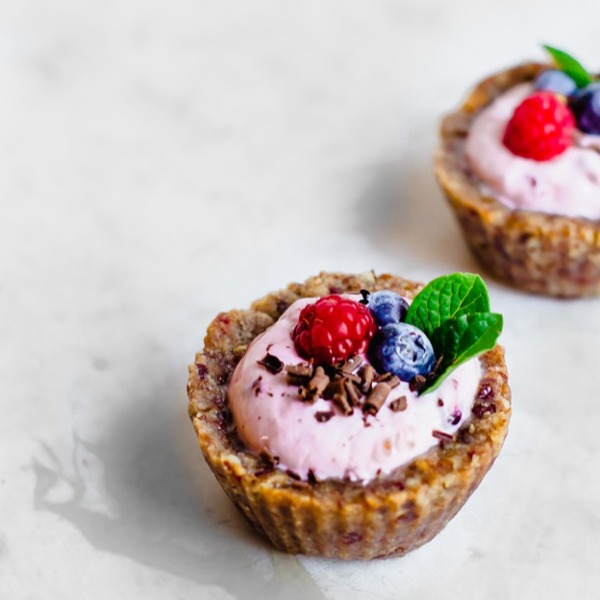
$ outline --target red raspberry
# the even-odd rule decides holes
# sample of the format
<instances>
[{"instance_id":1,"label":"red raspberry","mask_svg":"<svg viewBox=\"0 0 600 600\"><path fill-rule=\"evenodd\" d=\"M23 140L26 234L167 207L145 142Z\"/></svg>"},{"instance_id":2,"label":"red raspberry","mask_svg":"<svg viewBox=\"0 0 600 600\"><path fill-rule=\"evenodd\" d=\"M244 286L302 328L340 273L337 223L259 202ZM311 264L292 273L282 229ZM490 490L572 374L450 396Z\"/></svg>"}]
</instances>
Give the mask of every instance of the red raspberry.
<instances>
[{"instance_id":1,"label":"red raspberry","mask_svg":"<svg viewBox=\"0 0 600 600\"><path fill-rule=\"evenodd\" d=\"M353 300L336 295L331 295L320 299L304 308L299 315L299 319L292 336L297 350L303 358L312 358L318 363L331 365L348 358L353 355L366 351L368 345L376 330L376 326L368 309L363 305Z\"/></svg>"},{"instance_id":2,"label":"red raspberry","mask_svg":"<svg viewBox=\"0 0 600 600\"><path fill-rule=\"evenodd\" d=\"M542 91L533 94L525 99L515 110L513 115L507 125L503 139L504 145L515 155L538 161L547 161L559 155L573 144L573 135L576 125L574 117L568 106L554 93Z\"/></svg>"}]
</instances>

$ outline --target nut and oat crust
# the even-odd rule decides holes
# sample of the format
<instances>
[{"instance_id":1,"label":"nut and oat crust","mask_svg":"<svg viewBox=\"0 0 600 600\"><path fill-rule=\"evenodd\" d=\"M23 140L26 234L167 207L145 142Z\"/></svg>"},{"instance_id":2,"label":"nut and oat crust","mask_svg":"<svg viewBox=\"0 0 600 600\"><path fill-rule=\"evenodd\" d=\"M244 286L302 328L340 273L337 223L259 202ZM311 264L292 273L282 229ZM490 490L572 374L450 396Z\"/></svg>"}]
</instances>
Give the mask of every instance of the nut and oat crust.
<instances>
[{"instance_id":1,"label":"nut and oat crust","mask_svg":"<svg viewBox=\"0 0 600 600\"><path fill-rule=\"evenodd\" d=\"M251 524L277 547L287 552L350 559L363 559L404 554L431 540L458 511L477 487L499 453L507 432L511 409L509 388L503 349L499 346L481 356L482 376L471 419L451 441L444 440L424 454L388 475L379 477L365 484L334 479L307 482L274 467L267 457L260 457L245 448L237 436L227 404L227 385L234 370L250 342L270 325L298 298L358 291L363 288L371 290L392 289L411 299L423 285L390 275L322 273L301 284L294 284L254 302L250 310L235 310L219 314L208 328L204 347L190 367L188 384L189 412L205 458L226 493Z\"/></svg>"},{"instance_id":2,"label":"nut and oat crust","mask_svg":"<svg viewBox=\"0 0 600 600\"><path fill-rule=\"evenodd\" d=\"M498 278L526 291L560 297L580 297L600 294L600 221L512 209L482 191L481 181L471 170L465 155L465 140L471 124L479 111L508 89L520 83L531 81L549 65L528 63L495 74L479 83L473 90L460 108L443 119L440 132L441 140L434 158L436 177L457 217L471 251L490 272Z\"/></svg>"}]
</instances>

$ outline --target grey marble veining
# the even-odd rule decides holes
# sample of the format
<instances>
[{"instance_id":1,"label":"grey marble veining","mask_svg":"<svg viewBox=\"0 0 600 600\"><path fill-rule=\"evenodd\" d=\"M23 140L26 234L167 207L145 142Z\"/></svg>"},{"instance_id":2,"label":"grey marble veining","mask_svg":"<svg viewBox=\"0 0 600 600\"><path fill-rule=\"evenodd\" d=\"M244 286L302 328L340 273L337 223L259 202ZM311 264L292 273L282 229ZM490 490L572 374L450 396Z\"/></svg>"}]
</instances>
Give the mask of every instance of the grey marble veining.
<instances>
[{"instance_id":1,"label":"grey marble veining","mask_svg":"<svg viewBox=\"0 0 600 600\"><path fill-rule=\"evenodd\" d=\"M599 386L600 305L594 300L564 302L527 296L490 281L493 306L506 317L504 335L515 405L510 435L495 466L463 510L433 542L403 559L351 563L282 555L252 532L228 501L204 463L186 413L186 366L201 346L205 328L218 311L243 306L268 291L323 270L386 271L424 280L448 271L477 269L435 184L430 163L440 114L454 106L474 80L509 63L540 57L538 41L566 47L599 69L596 2L440 1L313 2L125 1L90 2L26 0L0 5L0 599L48 598L251 599L260 597L313 600L479 598L494 600L573 597L594 600L600 583Z\"/></svg>"}]
</instances>

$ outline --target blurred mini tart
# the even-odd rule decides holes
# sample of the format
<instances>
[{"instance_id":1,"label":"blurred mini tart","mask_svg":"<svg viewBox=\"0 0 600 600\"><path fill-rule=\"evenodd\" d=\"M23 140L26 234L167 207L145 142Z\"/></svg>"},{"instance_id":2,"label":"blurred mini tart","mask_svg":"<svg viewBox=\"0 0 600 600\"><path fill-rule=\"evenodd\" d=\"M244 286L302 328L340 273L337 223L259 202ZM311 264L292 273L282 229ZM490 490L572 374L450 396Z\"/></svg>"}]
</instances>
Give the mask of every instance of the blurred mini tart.
<instances>
[{"instance_id":1,"label":"blurred mini tart","mask_svg":"<svg viewBox=\"0 0 600 600\"><path fill-rule=\"evenodd\" d=\"M489 350L461 364L435 386L431 379L443 358L433 364L425 349L409 347L419 355L414 375L398 377L381 366L397 367L372 351L375 346L390 343L379 331L385 327L365 321L359 291L393 290L410 304L424 286L392 275L323 273L300 284L292 284L253 303L252 308L221 313L209 326L204 347L188 370L189 413L205 458L227 495L257 530L285 552L349 559L362 559L405 554L431 540L459 510L496 459L507 433L511 407L503 349L493 341ZM330 361L318 344L330 314L341 314L346 321L327 342L334 351ZM322 300L320 315L303 310ZM312 324L312 348L301 334ZM417 374L424 364L428 377ZM347 323L354 323L354 339ZM401 329L393 323L385 331ZM353 348L343 337L353 338ZM401 331L413 333L408 326Z\"/></svg>"},{"instance_id":2,"label":"blurred mini tart","mask_svg":"<svg viewBox=\"0 0 600 600\"><path fill-rule=\"evenodd\" d=\"M461 227L467 243L475 257L496 277L528 292L561 297L590 296L600 294L600 136L579 130L581 119L575 100L568 101L558 92L534 89L542 74L550 82L557 71L547 64L527 63L495 74L476 85L460 108L443 118L440 132L441 140L435 154L435 171L437 179ZM521 110L521 122L525 119L522 104L526 98L533 105L535 97L555 106L546 107L552 116L564 112L551 124L542 123L541 129L554 132L568 121L573 130L563 137L556 135L538 145L539 152L535 159L528 157L527 136L536 126L534 114L528 132L526 120L515 125L516 111ZM564 84L558 71L558 89Z\"/></svg>"}]
</instances>

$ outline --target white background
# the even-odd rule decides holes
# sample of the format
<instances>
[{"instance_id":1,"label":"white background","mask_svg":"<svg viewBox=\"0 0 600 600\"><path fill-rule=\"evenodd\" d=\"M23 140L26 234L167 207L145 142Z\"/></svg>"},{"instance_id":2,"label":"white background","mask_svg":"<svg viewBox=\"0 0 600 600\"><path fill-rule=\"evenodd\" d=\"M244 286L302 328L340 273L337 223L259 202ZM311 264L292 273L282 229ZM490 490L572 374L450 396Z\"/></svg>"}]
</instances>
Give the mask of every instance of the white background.
<instances>
[{"instance_id":1,"label":"white background","mask_svg":"<svg viewBox=\"0 0 600 600\"><path fill-rule=\"evenodd\" d=\"M440 115L455 106L473 82L494 70L529 58L542 59L541 41L567 48L591 68L600 69L599 6L596 1L334 1L104 0L2 0L0 8L0 599L194 598L413 599L461 598L476 599L598 598L600 581L600 369L600 300L566 302L528 296L489 280L493 309L505 313L505 343L515 408L509 438L495 467L459 515L432 543L405 558L356 563L290 557L274 551L242 522L204 464L186 413L186 367L200 347L206 326L219 310L247 306L253 298L323 270L392 272L421 280L456 270L477 270L435 183L430 162Z\"/></svg>"}]
</instances>

